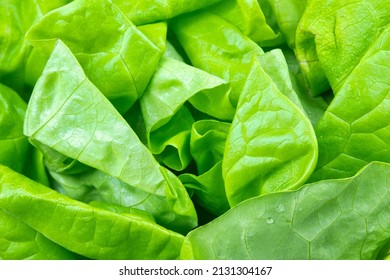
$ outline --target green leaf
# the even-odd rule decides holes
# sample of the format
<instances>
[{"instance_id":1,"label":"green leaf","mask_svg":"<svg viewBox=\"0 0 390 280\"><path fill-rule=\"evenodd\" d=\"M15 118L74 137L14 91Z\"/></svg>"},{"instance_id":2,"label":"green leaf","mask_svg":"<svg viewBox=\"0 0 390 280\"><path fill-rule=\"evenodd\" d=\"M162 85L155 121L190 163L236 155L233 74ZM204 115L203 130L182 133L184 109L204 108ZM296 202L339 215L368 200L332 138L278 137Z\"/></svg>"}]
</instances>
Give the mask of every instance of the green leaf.
<instances>
[{"instance_id":1,"label":"green leaf","mask_svg":"<svg viewBox=\"0 0 390 280\"><path fill-rule=\"evenodd\" d=\"M293 88L287 63L282 51L279 49L275 49L266 53L258 58L261 65L263 69L266 73L272 80L275 84L281 93L283 94L294 103L297 107L303 111L303 108L301 102Z\"/></svg>"},{"instance_id":2,"label":"green leaf","mask_svg":"<svg viewBox=\"0 0 390 280\"><path fill-rule=\"evenodd\" d=\"M159 66L140 101L141 108L145 125L147 136L149 149L167 166L176 170L184 170L192 159L189 148L189 141L190 131L194 120L189 110L184 106L187 101L200 111L217 118L226 119L232 119L235 111L229 100L230 87L225 81L206 72L176 60L165 56L160 62Z\"/></svg>"},{"instance_id":3,"label":"green leaf","mask_svg":"<svg viewBox=\"0 0 390 280\"><path fill-rule=\"evenodd\" d=\"M0 82L19 90L24 90L25 79L31 74L25 71L25 66L30 55L31 51L31 47L25 37L27 30L44 14L51 10L66 4L71 1L67 0L56 0L52 1L38 0L1 0L0 5Z\"/></svg>"},{"instance_id":4,"label":"green leaf","mask_svg":"<svg viewBox=\"0 0 390 280\"><path fill-rule=\"evenodd\" d=\"M310 184L296 191L275 193L250 199L236 206L220 217L209 223L194 230L188 234L182 252L182 258L209 259L312 259L376 259L378 253L390 240L390 222L388 218L390 214L390 164L376 162L370 164L353 177L344 179L323 181Z\"/></svg>"},{"instance_id":5,"label":"green leaf","mask_svg":"<svg viewBox=\"0 0 390 280\"><path fill-rule=\"evenodd\" d=\"M296 54L313 95L317 95L328 89L330 84L333 90L338 91L340 87L368 50L372 43L390 22L390 2L379 0L332 0L328 1L316 0L308 1L308 5L303 15L298 27L296 37Z\"/></svg>"},{"instance_id":6,"label":"green leaf","mask_svg":"<svg viewBox=\"0 0 390 280\"><path fill-rule=\"evenodd\" d=\"M191 153L197 165L198 173L201 174L212 168L216 164L221 161L222 161L225 148L226 139L229 132L230 127L230 123L222 122L214 120L207 119L205 120L200 120L194 123L192 128L191 135Z\"/></svg>"},{"instance_id":7,"label":"green leaf","mask_svg":"<svg viewBox=\"0 0 390 280\"><path fill-rule=\"evenodd\" d=\"M193 201L194 200L205 209L211 213L216 215L220 215L227 211L230 207L227 199L225 190L224 185L224 181L222 175L222 161L219 161L207 171L197 176L193 174L189 173L184 173L179 176L180 179L186 187L194 191Z\"/></svg>"},{"instance_id":8,"label":"green leaf","mask_svg":"<svg viewBox=\"0 0 390 280\"><path fill-rule=\"evenodd\" d=\"M9 213L54 242L67 249L89 258L96 259L173 259L178 258L184 237L177 233L168 230L150 221L131 214L122 215L109 211L93 207L60 194L53 190L23 176L4 166L0 166L0 209ZM31 211L24 211L27 204Z\"/></svg>"},{"instance_id":9,"label":"green leaf","mask_svg":"<svg viewBox=\"0 0 390 280\"><path fill-rule=\"evenodd\" d=\"M0 219L1 223L0 232L0 259L5 260L22 260L26 259L31 260L51 260L49 259L58 260L63 260L74 259L78 257L75 253L70 252L57 244L51 241L41 234L23 222L12 216L3 210L0 203Z\"/></svg>"},{"instance_id":10,"label":"green leaf","mask_svg":"<svg viewBox=\"0 0 390 280\"><path fill-rule=\"evenodd\" d=\"M108 0L77 0L46 15L30 29L27 35L28 40L36 47L42 49L48 56L51 52L57 39L61 39L72 50L88 77L122 114L127 111L143 93L163 53L165 48L162 44L166 35L166 24L159 22L153 32L144 28L153 39L148 39L122 12L118 7Z\"/></svg>"},{"instance_id":11,"label":"green leaf","mask_svg":"<svg viewBox=\"0 0 390 280\"><path fill-rule=\"evenodd\" d=\"M31 148L27 138L23 133L23 126L25 114L27 106L26 104L16 92L9 88L1 84L0 85L0 160L0 164L6 165L19 172L21 172L26 168L27 158Z\"/></svg>"},{"instance_id":12,"label":"green leaf","mask_svg":"<svg viewBox=\"0 0 390 280\"><path fill-rule=\"evenodd\" d=\"M222 174L222 162L226 141L231 123L222 122L214 120L206 119L197 121L193 125L191 133L191 153L195 161L199 175L188 173L181 174L179 178L187 188L194 191L193 199L205 209L211 213L219 215L227 211L230 207L226 197L225 186Z\"/></svg>"},{"instance_id":13,"label":"green leaf","mask_svg":"<svg viewBox=\"0 0 390 280\"><path fill-rule=\"evenodd\" d=\"M297 96L304 110L311 122L314 127L318 122L326 110L333 96L332 92L315 97L312 96L309 89L305 85L304 78L298 62L293 51L285 46L282 50L288 66L290 79L287 79L287 81L291 81L291 85Z\"/></svg>"},{"instance_id":14,"label":"green leaf","mask_svg":"<svg viewBox=\"0 0 390 280\"><path fill-rule=\"evenodd\" d=\"M259 62L255 60L240 98L236 113L227 139L222 168L227 196L231 207L251 197L283 190L290 190L298 188L304 183L314 170L317 159L317 143L313 127L308 119L301 110L284 95L279 90L275 84L262 68Z\"/></svg>"},{"instance_id":15,"label":"green leaf","mask_svg":"<svg viewBox=\"0 0 390 280\"><path fill-rule=\"evenodd\" d=\"M33 180L42 184L46 186L50 186L50 184L46 168L44 162L43 154L42 154L40 150L32 146L32 152L30 153L30 157L27 159L29 163L30 164L26 165L25 171L23 174Z\"/></svg>"},{"instance_id":16,"label":"green leaf","mask_svg":"<svg viewBox=\"0 0 390 280\"><path fill-rule=\"evenodd\" d=\"M131 21L138 25L155 22L167 20L175 17L179 15L187 13L207 7L217 2L219 2L222 0L187 0L184 2L181 0L134 0L130 1L124 0L112 0L123 12Z\"/></svg>"},{"instance_id":17,"label":"green leaf","mask_svg":"<svg viewBox=\"0 0 390 280\"><path fill-rule=\"evenodd\" d=\"M140 190L159 197L168 203L171 211L169 215L163 215L162 219L165 225L174 226L176 230L185 231L192 228L196 225L196 214L192 203L185 189L178 178L160 166L149 151L142 143L132 129L113 106L87 78L77 60L70 51L62 42L58 41L42 75L38 81L33 93L27 109L24 132L29 138L31 142L39 147L41 144L69 158L90 167L101 171L120 180L124 183Z\"/></svg>"},{"instance_id":18,"label":"green leaf","mask_svg":"<svg viewBox=\"0 0 390 280\"><path fill-rule=\"evenodd\" d=\"M390 112L389 108L390 100L390 85L388 79L390 75L390 65L386 62L390 61L390 27L387 27L354 69L338 92L322 118L315 128L318 140L319 152L318 165L310 180L313 181L330 178L340 178L352 176L358 170L371 161L377 161L390 162Z\"/></svg>"},{"instance_id":19,"label":"green leaf","mask_svg":"<svg viewBox=\"0 0 390 280\"><path fill-rule=\"evenodd\" d=\"M167 57L163 57L145 93L140 100L147 130L152 131L167 123L170 117L180 109L185 102L189 101L197 110L219 119L232 120L235 111L228 99L229 87L226 81L175 59Z\"/></svg>"},{"instance_id":20,"label":"green leaf","mask_svg":"<svg viewBox=\"0 0 390 280\"><path fill-rule=\"evenodd\" d=\"M49 171L52 178L52 188L69 197L77 200L91 204L97 207L101 207L109 209L121 209L122 212L128 212L133 213L142 212L152 217L157 223L184 233L190 226L194 227L192 218L183 217L181 221L179 217L171 217L172 206L169 200L175 200L174 194L168 194L164 197L158 196L131 186L116 178L108 175L101 171L97 170L82 173L77 176L57 173L53 171ZM104 205L109 205L109 207L104 207ZM183 231L183 225L186 226Z\"/></svg>"},{"instance_id":21,"label":"green leaf","mask_svg":"<svg viewBox=\"0 0 390 280\"><path fill-rule=\"evenodd\" d=\"M180 171L184 169L188 166L192 159L190 152L190 132L194 119L189 110L186 106L182 106L176 113L174 113L167 123L157 129L149 133L149 148L151 152L155 154L156 159L168 167L177 171ZM148 115L144 113L145 119L148 119Z\"/></svg>"},{"instance_id":22,"label":"green leaf","mask_svg":"<svg viewBox=\"0 0 390 280\"><path fill-rule=\"evenodd\" d=\"M291 48L295 48L295 36L297 27L300 20L305 10L308 0L259 0L259 2L264 3L268 3L269 7L273 14L276 22L281 32L285 38L287 43Z\"/></svg>"},{"instance_id":23,"label":"green leaf","mask_svg":"<svg viewBox=\"0 0 390 280\"><path fill-rule=\"evenodd\" d=\"M180 43L183 47L191 62L194 66L221 78L230 83L232 89L229 97L231 102L234 107L237 105L238 99L244 85L246 77L250 69L250 65L253 58L264 53L258 45L241 33L239 29L215 14L204 12L186 15L176 18L170 23Z\"/></svg>"},{"instance_id":24,"label":"green leaf","mask_svg":"<svg viewBox=\"0 0 390 280\"><path fill-rule=\"evenodd\" d=\"M267 20L257 0L225 0L214 5L207 10L216 14L237 27L244 34L261 46L268 46L274 44L279 44L284 41L280 33L267 24Z\"/></svg>"}]
</instances>

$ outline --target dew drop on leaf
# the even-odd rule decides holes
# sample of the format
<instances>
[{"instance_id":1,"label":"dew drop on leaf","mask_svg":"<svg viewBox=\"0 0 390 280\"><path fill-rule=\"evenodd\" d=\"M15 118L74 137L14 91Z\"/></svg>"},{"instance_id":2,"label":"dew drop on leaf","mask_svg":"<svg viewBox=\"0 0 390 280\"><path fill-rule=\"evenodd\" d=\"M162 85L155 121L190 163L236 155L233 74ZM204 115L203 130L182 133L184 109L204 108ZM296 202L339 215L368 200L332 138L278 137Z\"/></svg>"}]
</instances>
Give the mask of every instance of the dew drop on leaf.
<instances>
[{"instance_id":1,"label":"dew drop on leaf","mask_svg":"<svg viewBox=\"0 0 390 280\"><path fill-rule=\"evenodd\" d=\"M277 212L282 213L285 211L285 208L283 204L279 204L277 208Z\"/></svg>"}]
</instances>

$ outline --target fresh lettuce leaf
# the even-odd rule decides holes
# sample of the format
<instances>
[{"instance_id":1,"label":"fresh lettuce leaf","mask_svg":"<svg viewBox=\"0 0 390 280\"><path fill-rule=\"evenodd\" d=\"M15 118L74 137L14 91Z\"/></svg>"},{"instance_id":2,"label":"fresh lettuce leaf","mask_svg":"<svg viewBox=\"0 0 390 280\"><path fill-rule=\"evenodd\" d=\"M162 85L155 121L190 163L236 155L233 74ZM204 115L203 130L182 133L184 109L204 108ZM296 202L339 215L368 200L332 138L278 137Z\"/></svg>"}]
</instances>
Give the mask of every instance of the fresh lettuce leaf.
<instances>
[{"instance_id":1,"label":"fresh lettuce leaf","mask_svg":"<svg viewBox=\"0 0 390 280\"><path fill-rule=\"evenodd\" d=\"M370 47L372 43L390 22L390 2L379 0L332 0L328 1L316 0L309 1L306 9L298 26L296 36L296 54L306 78L307 83L313 95L321 94L331 86L333 90L337 92L345 80L350 74L365 54Z\"/></svg>"},{"instance_id":2,"label":"fresh lettuce leaf","mask_svg":"<svg viewBox=\"0 0 390 280\"><path fill-rule=\"evenodd\" d=\"M209 212L216 215L220 215L227 211L230 207L226 194L224 180L222 174L222 161L218 161L215 165L205 172L199 175L195 175L190 173L184 173L179 176L180 179L186 187L194 191L193 200L195 201L205 209Z\"/></svg>"},{"instance_id":3,"label":"fresh lettuce leaf","mask_svg":"<svg viewBox=\"0 0 390 280\"><path fill-rule=\"evenodd\" d=\"M69 250L92 259L178 259L184 237L176 232L170 231L148 220L133 214L121 215L101 208L97 208L72 199L25 177L4 166L0 166L0 210L5 211L40 233L56 243ZM30 207L30 211L25 211L26 204Z\"/></svg>"},{"instance_id":4,"label":"fresh lettuce leaf","mask_svg":"<svg viewBox=\"0 0 390 280\"><path fill-rule=\"evenodd\" d=\"M303 107L299 98L293 87L287 63L282 51L280 49L276 49L266 53L258 58L261 65L264 70L267 74L273 81L278 88L280 92L293 102L297 107L303 111Z\"/></svg>"},{"instance_id":5,"label":"fresh lettuce leaf","mask_svg":"<svg viewBox=\"0 0 390 280\"><path fill-rule=\"evenodd\" d=\"M352 176L358 170L371 161L377 161L390 162L390 112L389 108L390 96L390 85L388 79L390 75L390 65L386 62L390 61L390 25L382 33L363 57L345 81L316 127L319 149L319 157L317 167L310 180L314 181L331 178L340 178Z\"/></svg>"},{"instance_id":6,"label":"fresh lettuce leaf","mask_svg":"<svg viewBox=\"0 0 390 280\"><path fill-rule=\"evenodd\" d=\"M145 125L147 136L149 149L166 165L175 170L182 170L186 168L192 159L189 148L191 128L195 120L185 105L188 102L202 112L220 119L232 119L235 111L229 100L230 87L227 82L206 72L169 57L163 57L160 64L140 101L141 108Z\"/></svg>"},{"instance_id":7,"label":"fresh lettuce leaf","mask_svg":"<svg viewBox=\"0 0 390 280\"><path fill-rule=\"evenodd\" d=\"M22 94L25 100L28 100L30 90L26 87L31 75L25 68L31 54L31 46L26 39L25 35L29 28L45 14L53 9L60 7L70 2L70 0L55 0L51 1L41 0L1 0L0 5L0 82L17 90Z\"/></svg>"},{"instance_id":8,"label":"fresh lettuce leaf","mask_svg":"<svg viewBox=\"0 0 390 280\"><path fill-rule=\"evenodd\" d=\"M0 205L0 219L1 223L0 232L0 259L5 260L51 260L69 260L78 258L77 254L69 251L60 246L32 228L23 222L4 211Z\"/></svg>"},{"instance_id":9,"label":"fresh lettuce leaf","mask_svg":"<svg viewBox=\"0 0 390 280\"><path fill-rule=\"evenodd\" d=\"M325 94L316 97L312 96L309 89L305 85L304 77L294 53L291 49L287 47L282 47L282 51L288 66L290 78L286 80L291 82L292 87L296 94L305 112L314 127L316 125L326 110L333 97L333 93L329 91ZM264 68L268 68L265 65Z\"/></svg>"},{"instance_id":10,"label":"fresh lettuce leaf","mask_svg":"<svg viewBox=\"0 0 390 280\"><path fill-rule=\"evenodd\" d=\"M4 85L0 84L0 160L0 164L6 165L19 172L23 172L25 170L29 153L31 149L27 138L23 133L23 127L25 114L27 105L15 91Z\"/></svg>"},{"instance_id":11,"label":"fresh lettuce leaf","mask_svg":"<svg viewBox=\"0 0 390 280\"><path fill-rule=\"evenodd\" d=\"M171 25L179 41L183 47L191 62L194 66L223 79L231 84L231 93L229 97L233 107L236 107L239 96L245 83L245 79L249 72L251 62L253 58L264 53L262 49L257 44L241 33L239 29L222 18L206 11L183 16L174 19Z\"/></svg>"},{"instance_id":12,"label":"fresh lettuce leaf","mask_svg":"<svg viewBox=\"0 0 390 280\"><path fill-rule=\"evenodd\" d=\"M277 86L262 68L259 62L255 60L252 65L251 71L247 78L247 82L241 94L237 108L237 112L233 120L226 144L223 160L223 176L229 204L233 206L244 200L254 196L285 190L291 190L301 187L311 174L317 163L317 142L313 127L303 112L293 102L280 92Z\"/></svg>"},{"instance_id":13,"label":"fresh lettuce leaf","mask_svg":"<svg viewBox=\"0 0 390 280\"><path fill-rule=\"evenodd\" d=\"M205 120L200 120L194 123L192 128L191 135L191 153L193 156L197 166L198 173L201 174L212 168L216 164L222 160L225 148L225 144L230 128L230 123L207 119Z\"/></svg>"},{"instance_id":14,"label":"fresh lettuce leaf","mask_svg":"<svg viewBox=\"0 0 390 280\"><path fill-rule=\"evenodd\" d=\"M287 192L281 192L249 199L233 208L215 220L190 232L186 237L181 257L185 259L296 259L300 260L313 259L335 260L340 259L376 259L379 251L390 241L390 210L389 206L390 200L390 164L374 162L368 165L354 176L350 178L322 181L307 185L297 191Z\"/></svg>"},{"instance_id":15,"label":"fresh lettuce leaf","mask_svg":"<svg viewBox=\"0 0 390 280\"><path fill-rule=\"evenodd\" d=\"M277 25L284 37L287 43L291 48L295 49L295 40L296 30L299 22L306 8L308 0L260 0L258 1L265 4L267 3L269 8L274 16L274 19Z\"/></svg>"},{"instance_id":16,"label":"fresh lettuce leaf","mask_svg":"<svg viewBox=\"0 0 390 280\"><path fill-rule=\"evenodd\" d=\"M226 141L230 127L230 123L207 119L205 120L200 120L194 123L192 128L190 149L197 167L197 175L189 173L185 173L178 176L186 187L194 191L193 199L204 208L213 214L220 215L230 208L226 195L224 180L222 174L222 162Z\"/></svg>"},{"instance_id":17,"label":"fresh lettuce leaf","mask_svg":"<svg viewBox=\"0 0 390 280\"><path fill-rule=\"evenodd\" d=\"M27 38L33 45L50 55L57 39L60 39L72 50L87 76L104 95L112 102L119 112L123 113L127 111L143 93L165 49L166 24L162 23L157 24L152 30L143 28L152 39L146 36L126 17L118 7L108 0L77 0L46 15L28 31ZM108 71L112 74L107 75Z\"/></svg>"},{"instance_id":18,"label":"fresh lettuce leaf","mask_svg":"<svg viewBox=\"0 0 390 280\"><path fill-rule=\"evenodd\" d=\"M187 0L184 2L181 0L134 0L130 1L124 0L112 0L123 12L127 17L137 25L140 25L167 20L173 18L182 14L184 14L208 7L208 6L221 1L222 0Z\"/></svg>"},{"instance_id":19,"label":"fresh lettuce leaf","mask_svg":"<svg viewBox=\"0 0 390 280\"><path fill-rule=\"evenodd\" d=\"M185 0L53 0L0 0L0 259L362 259L388 259L390 253L389 216L390 135L389 70L390 2L378 0Z\"/></svg>"},{"instance_id":20,"label":"fresh lettuce leaf","mask_svg":"<svg viewBox=\"0 0 390 280\"><path fill-rule=\"evenodd\" d=\"M264 13L257 0L225 0L209 8L209 11L216 14L237 27L242 33L261 46L277 45L283 42L283 38L278 30L274 30L275 25L272 26L268 25L267 20L270 17L265 17Z\"/></svg>"},{"instance_id":21,"label":"fresh lettuce leaf","mask_svg":"<svg viewBox=\"0 0 390 280\"><path fill-rule=\"evenodd\" d=\"M24 130L31 143L40 148L45 156L45 150L52 150L68 158L67 162L74 165L74 160L90 168L94 168L120 180L129 185L147 193L161 197L170 205L171 213L160 217L166 226L172 226L181 231L185 231L192 228L196 225L196 213L190 198L178 178L159 165L150 152L141 142L131 128L119 113L97 88L89 80L75 57L63 42L57 41L56 46L35 88L27 109ZM48 147L42 151L42 146Z\"/></svg>"}]
</instances>

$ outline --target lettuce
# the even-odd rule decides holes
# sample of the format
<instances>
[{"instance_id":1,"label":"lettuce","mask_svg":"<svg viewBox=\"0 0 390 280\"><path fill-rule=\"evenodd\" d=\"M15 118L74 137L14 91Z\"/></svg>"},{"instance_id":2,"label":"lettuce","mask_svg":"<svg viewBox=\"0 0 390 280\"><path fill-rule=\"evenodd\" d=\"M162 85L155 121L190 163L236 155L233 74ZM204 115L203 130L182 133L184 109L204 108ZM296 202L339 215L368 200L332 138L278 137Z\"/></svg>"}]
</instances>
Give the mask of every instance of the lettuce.
<instances>
[{"instance_id":1,"label":"lettuce","mask_svg":"<svg viewBox=\"0 0 390 280\"><path fill-rule=\"evenodd\" d=\"M193 230L186 238L186 242L182 252L182 258L209 259L376 259L378 253L390 238L389 223L389 211L390 195L388 184L390 173L390 165L385 163L372 162L352 177L338 180L325 180L309 184L294 192L282 192L251 198L240 204L219 218L202 227ZM230 226L234 220L235 226Z\"/></svg>"},{"instance_id":2,"label":"lettuce","mask_svg":"<svg viewBox=\"0 0 390 280\"><path fill-rule=\"evenodd\" d=\"M342 0L210 0L206 1L144 0L0 1L0 259L377 259L389 259L390 237L390 87L390 6L388 1Z\"/></svg>"}]
</instances>

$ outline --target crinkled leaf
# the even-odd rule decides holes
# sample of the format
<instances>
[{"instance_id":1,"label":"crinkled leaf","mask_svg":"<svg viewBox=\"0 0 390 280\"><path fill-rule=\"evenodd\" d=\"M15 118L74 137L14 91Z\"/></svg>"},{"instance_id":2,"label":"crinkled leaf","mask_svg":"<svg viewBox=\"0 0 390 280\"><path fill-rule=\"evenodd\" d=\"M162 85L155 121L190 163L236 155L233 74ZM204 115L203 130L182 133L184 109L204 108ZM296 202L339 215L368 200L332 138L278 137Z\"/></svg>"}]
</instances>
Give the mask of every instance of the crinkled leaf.
<instances>
[{"instance_id":1,"label":"crinkled leaf","mask_svg":"<svg viewBox=\"0 0 390 280\"><path fill-rule=\"evenodd\" d=\"M186 106L183 106L175 113L165 125L149 133L149 148L152 153L156 154L156 159L168 167L178 171L185 169L191 161L192 159L190 152L190 132L194 119L189 110Z\"/></svg>"},{"instance_id":2,"label":"crinkled leaf","mask_svg":"<svg viewBox=\"0 0 390 280\"><path fill-rule=\"evenodd\" d=\"M157 129L168 122L172 115L178 111L185 102L189 101L197 109L217 118L224 119L232 119L235 112L228 99L229 87L226 81L201 70L174 59L167 57L163 57L145 93L140 100L142 110L144 114L145 124L148 131L153 131Z\"/></svg>"},{"instance_id":3,"label":"crinkled leaf","mask_svg":"<svg viewBox=\"0 0 390 280\"><path fill-rule=\"evenodd\" d=\"M226 139L230 128L230 123L207 119L195 122L192 128L191 135L191 151L197 167L199 175L188 173L181 174L179 178L187 188L194 191L193 199L197 201L201 206L213 214L220 215L230 208L226 195L224 181L222 175L222 162L225 146Z\"/></svg>"},{"instance_id":4,"label":"crinkled leaf","mask_svg":"<svg viewBox=\"0 0 390 280\"><path fill-rule=\"evenodd\" d=\"M224 152L226 140L230 127L230 123L222 122L214 120L207 119L205 120L200 120L194 123L191 132L191 153L196 163L199 175L212 168L216 164L222 160Z\"/></svg>"},{"instance_id":5,"label":"crinkled leaf","mask_svg":"<svg viewBox=\"0 0 390 280\"><path fill-rule=\"evenodd\" d=\"M159 154L158 158L168 166L176 170L182 170L188 165L191 160L189 152L189 137L191 128L194 120L189 110L182 106L188 101L196 108L201 111L210 115L224 119L232 119L234 113L234 109L231 104L228 97L230 90L229 85L223 80L206 72L176 60L165 56L160 62L160 64L140 101L141 108L145 124L149 148L155 154ZM165 150L170 147L169 151Z\"/></svg>"}]
</instances>

